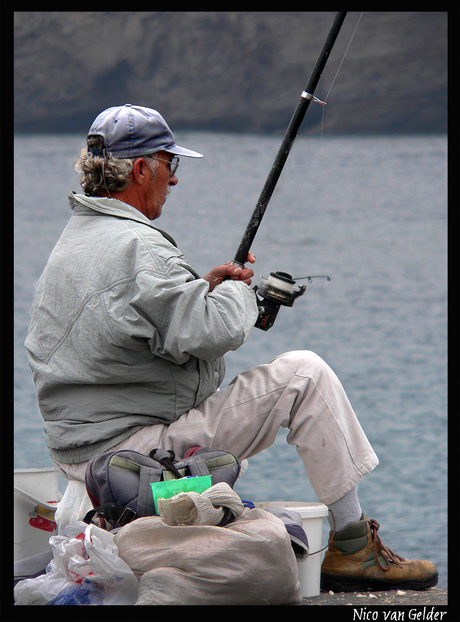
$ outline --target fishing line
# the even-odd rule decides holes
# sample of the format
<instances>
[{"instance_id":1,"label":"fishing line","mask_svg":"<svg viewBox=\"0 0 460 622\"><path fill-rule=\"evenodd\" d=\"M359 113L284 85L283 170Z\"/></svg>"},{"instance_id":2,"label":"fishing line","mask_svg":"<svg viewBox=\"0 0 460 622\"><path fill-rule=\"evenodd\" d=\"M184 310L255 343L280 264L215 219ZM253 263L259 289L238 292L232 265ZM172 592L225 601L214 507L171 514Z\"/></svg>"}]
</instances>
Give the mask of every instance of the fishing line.
<instances>
[{"instance_id":1,"label":"fishing line","mask_svg":"<svg viewBox=\"0 0 460 622\"><path fill-rule=\"evenodd\" d=\"M324 99L324 103L325 105L330 94L344 62L355 35L359 26L361 19L363 15L362 11L352 34L350 40L343 56L331 85ZM320 136L323 137L323 132L325 116L325 111L326 105L323 106L322 115L321 132Z\"/></svg>"}]
</instances>

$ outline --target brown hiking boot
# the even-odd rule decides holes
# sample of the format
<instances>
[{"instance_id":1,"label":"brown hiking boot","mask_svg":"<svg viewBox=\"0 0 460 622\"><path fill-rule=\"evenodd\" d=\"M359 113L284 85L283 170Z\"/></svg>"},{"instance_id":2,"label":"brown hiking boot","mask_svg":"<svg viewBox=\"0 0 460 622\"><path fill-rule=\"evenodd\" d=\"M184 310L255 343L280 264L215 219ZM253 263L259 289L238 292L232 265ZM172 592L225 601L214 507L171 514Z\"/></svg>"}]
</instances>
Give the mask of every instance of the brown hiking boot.
<instances>
[{"instance_id":1,"label":"brown hiking boot","mask_svg":"<svg viewBox=\"0 0 460 622\"><path fill-rule=\"evenodd\" d=\"M368 519L364 514L360 521L352 523L339 532L331 533L331 540L322 564L321 581L321 589L337 592L343 592L367 590L386 590L399 589L422 590L435 586L439 580L436 566L429 561L413 560L407 560L394 553L383 544L377 533L380 526L374 519Z\"/></svg>"}]
</instances>

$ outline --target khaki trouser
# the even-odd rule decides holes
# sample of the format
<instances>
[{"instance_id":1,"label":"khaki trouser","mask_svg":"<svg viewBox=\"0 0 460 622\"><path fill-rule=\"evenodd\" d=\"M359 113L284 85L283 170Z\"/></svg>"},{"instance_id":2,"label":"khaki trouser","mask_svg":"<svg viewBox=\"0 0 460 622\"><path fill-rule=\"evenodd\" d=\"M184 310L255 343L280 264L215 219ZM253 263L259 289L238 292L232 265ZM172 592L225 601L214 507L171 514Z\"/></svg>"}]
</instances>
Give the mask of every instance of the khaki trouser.
<instances>
[{"instance_id":1,"label":"khaki trouser","mask_svg":"<svg viewBox=\"0 0 460 622\"><path fill-rule=\"evenodd\" d=\"M378 459L360 425L338 378L329 366L317 355L309 351L294 351L280 355L270 363L254 367L238 375L231 384L216 393L169 425L157 424L143 428L112 449L132 449L145 454L157 447L174 450L177 456L181 456L192 446L204 446L227 450L241 459L249 458L272 445L280 428L289 428L287 443L295 445L319 502L330 504L344 495L378 464ZM83 479L87 463L72 465L59 464L69 478Z\"/></svg>"}]
</instances>

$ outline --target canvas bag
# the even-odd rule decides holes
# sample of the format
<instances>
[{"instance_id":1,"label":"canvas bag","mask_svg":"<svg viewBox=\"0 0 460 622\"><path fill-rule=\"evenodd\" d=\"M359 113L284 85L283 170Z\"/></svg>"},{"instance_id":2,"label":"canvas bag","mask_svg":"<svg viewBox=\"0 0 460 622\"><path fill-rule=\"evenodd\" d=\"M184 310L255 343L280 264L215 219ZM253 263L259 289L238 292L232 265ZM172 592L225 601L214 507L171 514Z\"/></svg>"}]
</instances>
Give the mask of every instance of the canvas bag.
<instances>
[{"instance_id":1,"label":"canvas bag","mask_svg":"<svg viewBox=\"0 0 460 622\"><path fill-rule=\"evenodd\" d=\"M132 450L121 450L98 455L89 462L85 477L86 488L93 507L85 516L84 521L89 524L95 515L115 527L123 526L137 518L155 515L156 511L151 487L152 483L187 477L211 476L211 485L221 482L227 482L232 488L240 473L242 463L228 451L193 447L182 458L176 459L174 452L170 450L153 449L148 456Z\"/></svg>"},{"instance_id":2,"label":"canvas bag","mask_svg":"<svg viewBox=\"0 0 460 622\"><path fill-rule=\"evenodd\" d=\"M139 593L136 605L274 605L293 604L301 601L297 562L289 535L282 520L266 510L245 508L241 516L224 526L205 525L168 525L158 516L140 518L120 529L114 538L120 556L139 579Z\"/></svg>"}]
</instances>

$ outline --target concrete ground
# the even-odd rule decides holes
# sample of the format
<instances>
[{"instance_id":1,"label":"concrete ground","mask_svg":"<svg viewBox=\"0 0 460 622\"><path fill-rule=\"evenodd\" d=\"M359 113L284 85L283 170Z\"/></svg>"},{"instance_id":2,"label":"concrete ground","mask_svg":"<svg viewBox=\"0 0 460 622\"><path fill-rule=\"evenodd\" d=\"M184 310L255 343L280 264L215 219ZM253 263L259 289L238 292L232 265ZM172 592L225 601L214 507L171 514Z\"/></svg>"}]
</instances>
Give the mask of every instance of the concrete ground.
<instances>
[{"instance_id":1,"label":"concrete ground","mask_svg":"<svg viewBox=\"0 0 460 622\"><path fill-rule=\"evenodd\" d=\"M404 606L413 605L414 607L425 606L447 606L448 602L447 595L447 591L435 588L431 588L423 591L401 590L369 592L352 592L348 593L344 592L338 593L322 591L318 597L304 598L299 605L327 605L338 606L357 605L370 607L381 606Z\"/></svg>"}]
</instances>

